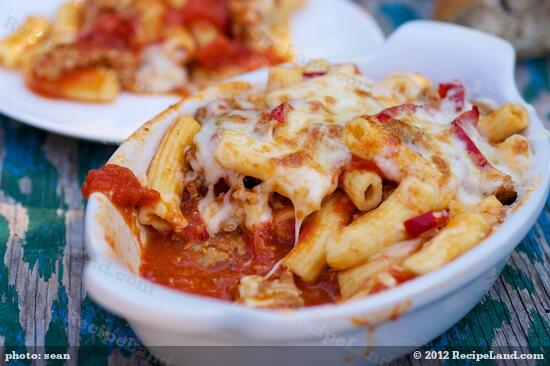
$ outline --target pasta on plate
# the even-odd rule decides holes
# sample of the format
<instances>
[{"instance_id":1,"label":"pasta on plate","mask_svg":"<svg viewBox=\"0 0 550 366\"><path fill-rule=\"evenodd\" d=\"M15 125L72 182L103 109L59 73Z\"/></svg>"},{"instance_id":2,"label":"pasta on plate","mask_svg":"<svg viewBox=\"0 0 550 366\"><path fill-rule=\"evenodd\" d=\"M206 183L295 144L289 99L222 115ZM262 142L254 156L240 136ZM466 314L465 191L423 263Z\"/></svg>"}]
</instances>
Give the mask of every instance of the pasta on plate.
<instances>
[{"instance_id":1,"label":"pasta on plate","mask_svg":"<svg viewBox=\"0 0 550 366\"><path fill-rule=\"evenodd\" d=\"M142 225L141 276L158 283L192 293L264 308L292 308L356 299L390 289L425 273L435 271L461 255L487 238L531 190L530 164L532 156L527 138L520 134L530 124L526 109L520 105L467 100L465 88L458 80L435 85L423 75L399 72L376 82L363 75L354 64L331 65L320 60L301 67L272 67L265 91L237 81L224 86L233 92L200 107L194 116L182 114L167 131L148 170L147 182L142 184L134 176L134 191L117 182L117 176L132 174L125 168L113 164L90 172L82 190L85 195L98 190L134 213L126 218Z\"/></svg>"},{"instance_id":2,"label":"pasta on plate","mask_svg":"<svg viewBox=\"0 0 550 366\"><path fill-rule=\"evenodd\" d=\"M273 65L287 61L293 56L289 41L289 17L305 0L86 0L67 2L59 8L53 21L37 16L30 16L6 39L0 42L0 66L21 70L29 89L49 97L90 102L111 102L124 90L141 94L188 93L222 78L268 65Z\"/></svg>"}]
</instances>

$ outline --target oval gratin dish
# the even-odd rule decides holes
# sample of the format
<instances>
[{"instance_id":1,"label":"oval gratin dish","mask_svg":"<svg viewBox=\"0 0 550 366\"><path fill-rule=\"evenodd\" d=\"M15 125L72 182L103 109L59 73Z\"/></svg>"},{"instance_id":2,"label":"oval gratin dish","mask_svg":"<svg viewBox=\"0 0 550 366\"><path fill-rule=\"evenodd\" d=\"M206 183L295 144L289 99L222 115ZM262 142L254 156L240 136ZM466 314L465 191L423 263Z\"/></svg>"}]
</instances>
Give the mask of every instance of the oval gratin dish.
<instances>
[{"instance_id":1,"label":"oval gratin dish","mask_svg":"<svg viewBox=\"0 0 550 366\"><path fill-rule=\"evenodd\" d=\"M366 76L377 79L393 72L420 72L435 82L457 79L462 81L473 95L488 97L499 103L511 102L525 105L532 121L525 134L531 145L534 156L532 169L537 178L536 187L494 233L477 246L442 268L407 282L393 289L361 299L340 304L325 305L292 311L266 311L194 296L154 284L139 277L140 249L136 239L118 211L103 194L93 193L86 209L85 236L90 259L85 272L85 286L95 301L128 320L142 341L166 362L184 360L219 363L220 358L231 364L244 353L242 348L221 351L213 350L166 348L160 346L219 345L339 345L328 352L301 348L299 357L323 364L364 364L365 358L375 364L386 362L425 344L452 326L478 303L495 281L516 246L532 227L541 211L548 193L550 147L545 129L533 108L524 101L518 92L514 78L515 54L509 43L495 37L462 27L429 21L414 21L400 27L380 50L354 61ZM127 167L139 178L144 176L165 132L182 112L192 114L205 103L240 87L241 83L229 82L206 90L171 107L144 125L120 146L109 162ZM258 71L237 78L258 87L266 86L267 71ZM274 358L277 364L299 364L295 355L285 353Z\"/></svg>"}]
</instances>

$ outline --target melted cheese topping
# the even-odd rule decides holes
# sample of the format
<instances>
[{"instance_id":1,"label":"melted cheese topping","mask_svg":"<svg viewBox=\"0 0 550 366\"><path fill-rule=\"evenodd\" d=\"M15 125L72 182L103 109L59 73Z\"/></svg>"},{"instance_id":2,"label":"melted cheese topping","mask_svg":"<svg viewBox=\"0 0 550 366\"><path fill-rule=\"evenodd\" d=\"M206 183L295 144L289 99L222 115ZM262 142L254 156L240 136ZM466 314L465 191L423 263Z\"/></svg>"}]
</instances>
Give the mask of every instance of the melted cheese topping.
<instances>
[{"instance_id":1,"label":"melted cheese topping","mask_svg":"<svg viewBox=\"0 0 550 366\"><path fill-rule=\"evenodd\" d=\"M266 97L267 108L256 107L245 99L215 101L206 106L201 115L202 130L195 136L193 153L190 163L194 171L205 177L210 192L199 203L199 211L211 234L218 233L222 222L229 219L236 205L244 207L244 223L249 229L272 220L267 198L274 191L291 198L295 208L297 233L304 218L320 208L322 200L336 189L340 172L351 161L351 155L341 138L343 127L349 120L360 115L376 113L385 107L369 94L373 84L370 79L355 74L355 69L349 65L332 68L327 75L310 79L298 84L269 93ZM220 179L224 179L232 188L241 185L244 174L238 173L238 167L220 161L215 154L227 154L230 151L246 151L265 162L256 168L263 174L247 174L263 180L260 197L251 202L243 202L234 196L228 199L229 193L221 201L214 198L213 187ZM266 114L284 102L288 104L284 125L266 118ZM254 149L243 149L243 145Z\"/></svg>"},{"instance_id":2,"label":"melted cheese topping","mask_svg":"<svg viewBox=\"0 0 550 366\"><path fill-rule=\"evenodd\" d=\"M476 204L489 194L493 194L511 177L517 183L521 178L508 167L499 150L484 140L473 125L462 126L466 133L492 165L491 169L480 168L469 156L466 144L452 132L452 123L458 115L471 109L472 105L466 101L462 111L456 111L456 104L447 98L436 102L425 94L433 89L428 79L416 74L397 74L378 82L357 74L353 65L334 66L324 75L306 79L301 82L266 93L264 101L259 103L250 95L235 99L222 99L208 104L196 115L203 127L195 137L190 159L191 168L205 178L209 192L199 203L199 212L211 235L219 232L225 221L236 221L251 230L272 220L269 202L270 194L277 192L289 198L294 205L296 220L296 239L304 218L320 208L322 200L338 188L338 176L351 162L351 154L342 139L343 129L349 121L363 115L373 115L389 107L411 102L420 107L406 115L397 117L425 136L424 144L413 139L404 141L407 146L430 162L436 156L448 164L456 194L455 200L464 205ZM399 166L386 157L392 156L392 146L386 146L375 161L387 179L399 181L403 178ZM222 197L215 197L214 187L222 178L230 188ZM245 189L243 179L247 175L261 180L261 184L252 189ZM269 114L283 103L284 122Z\"/></svg>"},{"instance_id":3,"label":"melted cheese topping","mask_svg":"<svg viewBox=\"0 0 550 366\"><path fill-rule=\"evenodd\" d=\"M473 124L469 123L461 124L462 128L494 169L480 168L469 156L466 143L457 137L451 130L451 124L462 113L471 110L473 105L466 100L463 109L456 112L455 103L447 99L443 99L438 108L423 105L410 115L400 117L409 124L418 128L430 138L430 146L426 147L419 144L408 143L407 146L419 153L427 160L431 160L434 156L444 159L448 164L454 179L458 180L458 186L455 200L464 205L473 205L482 201L487 195L495 193L501 187L506 176L510 177L513 182L525 184L519 173L507 166L503 153L496 147L487 142L479 133ZM518 191L517 183L514 188Z\"/></svg>"},{"instance_id":4,"label":"melted cheese topping","mask_svg":"<svg viewBox=\"0 0 550 366\"><path fill-rule=\"evenodd\" d=\"M273 107L290 100L311 101L315 101L322 104L327 113L331 114L335 122L343 125L358 116L374 114L384 109L384 105L379 102L372 94L374 86L373 81L361 75L357 75L347 67L338 67L325 75L307 80L303 82L284 88L273 91L267 94L266 99L268 106Z\"/></svg>"}]
</instances>

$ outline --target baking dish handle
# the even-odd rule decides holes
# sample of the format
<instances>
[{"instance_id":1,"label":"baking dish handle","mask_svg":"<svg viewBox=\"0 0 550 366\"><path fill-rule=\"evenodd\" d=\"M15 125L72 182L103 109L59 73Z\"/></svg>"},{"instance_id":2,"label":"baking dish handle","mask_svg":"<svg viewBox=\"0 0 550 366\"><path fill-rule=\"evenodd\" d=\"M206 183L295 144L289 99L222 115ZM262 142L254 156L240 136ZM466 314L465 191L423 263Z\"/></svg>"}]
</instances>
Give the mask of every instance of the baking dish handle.
<instances>
[{"instance_id":1,"label":"baking dish handle","mask_svg":"<svg viewBox=\"0 0 550 366\"><path fill-rule=\"evenodd\" d=\"M382 77L395 70L401 70L405 72L420 72L436 82L449 81L449 74L466 84L471 97L490 95L496 96L497 102L505 100L510 101L523 101L517 90L514 77L515 51L509 42L489 34L461 26L442 22L421 20L408 22L399 28L388 38L386 46L381 50L382 55L373 56L369 55L365 56L364 62L366 66L365 73L370 76ZM403 62L402 58L405 53L407 61Z\"/></svg>"}]
</instances>

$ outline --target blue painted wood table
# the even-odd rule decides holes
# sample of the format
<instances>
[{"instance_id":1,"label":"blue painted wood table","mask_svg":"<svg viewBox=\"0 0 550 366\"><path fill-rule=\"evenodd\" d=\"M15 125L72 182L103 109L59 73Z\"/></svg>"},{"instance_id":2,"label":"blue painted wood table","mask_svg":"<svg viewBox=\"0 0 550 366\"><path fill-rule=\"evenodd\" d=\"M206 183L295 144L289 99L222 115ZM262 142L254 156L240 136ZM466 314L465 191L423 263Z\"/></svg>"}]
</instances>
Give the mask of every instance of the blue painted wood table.
<instances>
[{"instance_id":1,"label":"blue painted wood table","mask_svg":"<svg viewBox=\"0 0 550 366\"><path fill-rule=\"evenodd\" d=\"M135 350L139 342L126 322L95 304L88 296L82 285L82 276L85 259L83 239L83 218L84 202L79 189L88 170L102 165L113 152L115 147L73 140L31 128L0 115L0 345L6 345L5 351L31 352L52 350L56 352L73 351L87 364L148 364ZM456 325L428 346L434 348L448 346L526 345L534 352L550 346L550 246L550 203L546 207L535 226L518 247L500 278L481 303ZM525 98L536 106L541 117L550 123L550 59L544 58L520 64L517 69L517 79ZM376 15L387 31L407 20L425 16L430 10L430 1L363 1L364 5ZM411 355L395 363L400 364L417 363ZM73 348L80 345L94 348ZM27 360L16 364L29 364Z\"/></svg>"}]
</instances>

